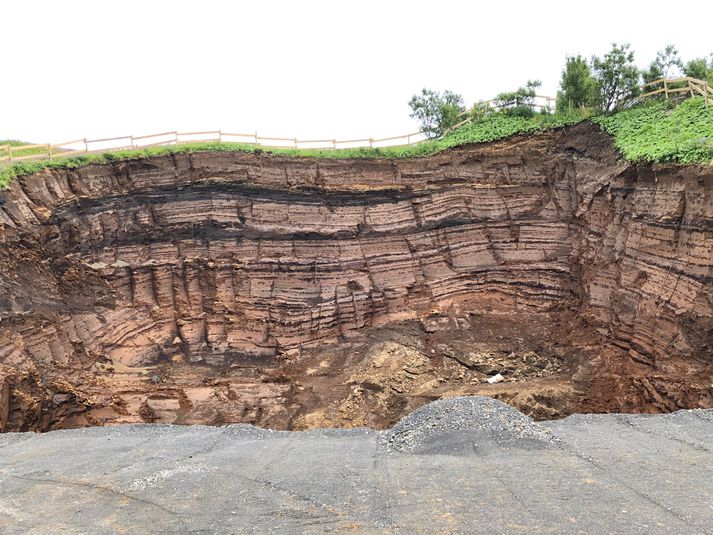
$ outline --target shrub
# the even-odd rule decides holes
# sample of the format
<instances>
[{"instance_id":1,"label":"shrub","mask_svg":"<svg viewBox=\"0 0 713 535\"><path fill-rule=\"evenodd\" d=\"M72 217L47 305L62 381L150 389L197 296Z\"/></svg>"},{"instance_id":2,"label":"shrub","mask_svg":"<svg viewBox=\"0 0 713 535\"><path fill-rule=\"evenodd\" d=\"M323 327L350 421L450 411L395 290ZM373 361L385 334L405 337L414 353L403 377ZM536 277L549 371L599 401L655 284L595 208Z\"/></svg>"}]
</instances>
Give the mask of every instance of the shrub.
<instances>
[{"instance_id":1,"label":"shrub","mask_svg":"<svg viewBox=\"0 0 713 535\"><path fill-rule=\"evenodd\" d=\"M613 43L612 48L603 58L593 57L592 65L599 92L599 106L605 111L611 111L624 101L639 94L640 90L639 86L640 72L634 64L634 54L628 43L621 45Z\"/></svg>"},{"instance_id":2,"label":"shrub","mask_svg":"<svg viewBox=\"0 0 713 535\"><path fill-rule=\"evenodd\" d=\"M626 158L633 161L672 162L687 164L701 163L706 164L713 162L713 106L706 106L703 97L689 98L675 107L670 101L655 101L629 109L623 110L613 115L600 117L593 119L606 131L612 135L617 146Z\"/></svg>"},{"instance_id":3,"label":"shrub","mask_svg":"<svg viewBox=\"0 0 713 535\"><path fill-rule=\"evenodd\" d=\"M685 75L694 78L702 80L706 80L713 85L713 54L712 54L709 61L707 58L697 58L689 61L685 66L683 70Z\"/></svg>"},{"instance_id":4,"label":"shrub","mask_svg":"<svg viewBox=\"0 0 713 535\"><path fill-rule=\"evenodd\" d=\"M663 51L658 51L656 58L652 61L647 69L641 72L645 84L663 78L670 78L680 76L683 69L683 63L680 58L677 49L672 45L667 45Z\"/></svg>"},{"instance_id":5,"label":"shrub","mask_svg":"<svg viewBox=\"0 0 713 535\"><path fill-rule=\"evenodd\" d=\"M597 106L598 96L597 82L592 75L591 69L587 61L581 55L566 57L566 63L562 75L560 83L560 88L557 94L557 100L556 105L558 113L564 113L570 110L582 108L593 108Z\"/></svg>"},{"instance_id":6,"label":"shrub","mask_svg":"<svg viewBox=\"0 0 713 535\"><path fill-rule=\"evenodd\" d=\"M420 95L414 95L409 102L412 112L409 117L416 118L421 124L421 130L430 140L441 136L451 127L459 122L459 116L465 109L462 96L447 90L442 95L438 92L424 88Z\"/></svg>"},{"instance_id":7,"label":"shrub","mask_svg":"<svg viewBox=\"0 0 713 535\"><path fill-rule=\"evenodd\" d=\"M470 119L474 121L478 121L491 114L496 111L486 102L480 101L473 105L473 106L470 110Z\"/></svg>"},{"instance_id":8,"label":"shrub","mask_svg":"<svg viewBox=\"0 0 713 535\"><path fill-rule=\"evenodd\" d=\"M506 115L516 117L523 117L528 118L534 116L534 110L536 91L541 85L541 81L537 80L529 80L524 87L520 87L516 91L497 94L496 100L496 104L500 111Z\"/></svg>"}]
</instances>

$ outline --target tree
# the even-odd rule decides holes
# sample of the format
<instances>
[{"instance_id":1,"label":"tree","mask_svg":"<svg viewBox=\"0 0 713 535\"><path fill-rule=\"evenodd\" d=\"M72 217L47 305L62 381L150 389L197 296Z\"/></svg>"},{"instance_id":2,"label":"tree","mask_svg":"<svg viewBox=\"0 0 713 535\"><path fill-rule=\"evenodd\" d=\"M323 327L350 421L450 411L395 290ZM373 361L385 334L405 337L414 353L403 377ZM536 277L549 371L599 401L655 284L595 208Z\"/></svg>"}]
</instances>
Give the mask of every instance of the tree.
<instances>
[{"instance_id":1,"label":"tree","mask_svg":"<svg viewBox=\"0 0 713 535\"><path fill-rule=\"evenodd\" d=\"M641 72L645 84L663 78L671 78L679 76L684 68L678 52L674 45L668 44L663 51L659 50L655 59L650 63L649 68Z\"/></svg>"},{"instance_id":2,"label":"tree","mask_svg":"<svg viewBox=\"0 0 713 535\"><path fill-rule=\"evenodd\" d=\"M534 110L536 91L541 85L541 81L537 80L529 80L524 87L520 87L516 91L501 93L496 96L496 106L504 113L511 116L532 117L534 114Z\"/></svg>"},{"instance_id":3,"label":"tree","mask_svg":"<svg viewBox=\"0 0 713 535\"><path fill-rule=\"evenodd\" d=\"M560 83L560 89L557 94L557 112L561 113L572 109L584 107L597 107L598 93L597 83L593 76L589 65L585 58L580 55L567 57Z\"/></svg>"},{"instance_id":4,"label":"tree","mask_svg":"<svg viewBox=\"0 0 713 535\"><path fill-rule=\"evenodd\" d=\"M606 111L613 110L624 100L639 94L639 71L634 64L634 53L630 49L630 44L626 43L620 46L613 42L612 49L601 59L595 56L592 60L592 67L599 91L599 103L601 108Z\"/></svg>"},{"instance_id":5,"label":"tree","mask_svg":"<svg viewBox=\"0 0 713 535\"><path fill-rule=\"evenodd\" d=\"M429 89L424 88L420 95L414 95L409 102L412 112L409 117L418 119L421 124L421 130L430 140L442 136L447 129L458 123L459 116L465 109L462 96L447 90L443 94Z\"/></svg>"},{"instance_id":6,"label":"tree","mask_svg":"<svg viewBox=\"0 0 713 535\"><path fill-rule=\"evenodd\" d=\"M488 102L478 101L470 108L469 115L472 121L476 121L480 120L489 115L495 112L495 110Z\"/></svg>"},{"instance_id":7,"label":"tree","mask_svg":"<svg viewBox=\"0 0 713 535\"><path fill-rule=\"evenodd\" d=\"M689 61L685 66L683 70L685 75L694 78L702 80L707 80L708 82L713 84L713 55L712 53L709 60L705 58L697 58Z\"/></svg>"}]
</instances>

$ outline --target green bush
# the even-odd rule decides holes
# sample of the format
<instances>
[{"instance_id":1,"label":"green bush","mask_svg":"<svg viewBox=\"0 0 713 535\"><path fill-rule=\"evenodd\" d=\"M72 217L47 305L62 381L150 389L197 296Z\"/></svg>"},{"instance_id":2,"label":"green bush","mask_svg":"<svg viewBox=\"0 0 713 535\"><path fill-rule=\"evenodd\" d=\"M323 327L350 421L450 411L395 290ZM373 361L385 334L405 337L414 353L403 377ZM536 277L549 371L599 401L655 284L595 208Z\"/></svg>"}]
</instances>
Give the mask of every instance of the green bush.
<instances>
[{"instance_id":1,"label":"green bush","mask_svg":"<svg viewBox=\"0 0 713 535\"><path fill-rule=\"evenodd\" d=\"M541 81L537 80L529 80L525 86L521 87L514 91L501 93L496 96L496 105L502 113L509 116L529 118L534 115L534 110L536 91L541 85Z\"/></svg>"},{"instance_id":2,"label":"green bush","mask_svg":"<svg viewBox=\"0 0 713 535\"><path fill-rule=\"evenodd\" d=\"M457 124L460 119L459 115L465 110L462 97L459 95L447 90L443 94L424 88L420 95L414 95L409 102L412 112L409 117L416 118L421 124L421 130L430 140L440 137L450 128Z\"/></svg>"},{"instance_id":3,"label":"green bush","mask_svg":"<svg viewBox=\"0 0 713 535\"><path fill-rule=\"evenodd\" d=\"M611 111L628 99L640 93L639 83L640 73L634 63L634 54L628 43L621 45L613 43L612 48L603 58L593 57L592 66L599 92L599 107L605 111Z\"/></svg>"},{"instance_id":4,"label":"green bush","mask_svg":"<svg viewBox=\"0 0 713 535\"><path fill-rule=\"evenodd\" d=\"M488 142L498 140L517 134L526 134L578 123L583 119L578 113L551 115L534 114L530 117L512 116L502 112L498 112L486 116L479 121L472 122L454 131L439 142L441 149L466 144Z\"/></svg>"},{"instance_id":5,"label":"green bush","mask_svg":"<svg viewBox=\"0 0 713 535\"><path fill-rule=\"evenodd\" d=\"M659 50L656 57L646 70L642 71L642 77L645 84L662 78L672 78L681 76L683 68L683 63L677 50L674 45L667 45L663 51Z\"/></svg>"},{"instance_id":6,"label":"green bush","mask_svg":"<svg viewBox=\"0 0 713 535\"><path fill-rule=\"evenodd\" d=\"M562 73L560 84L560 88L557 94L556 108L558 113L564 113L574 109L587 108L595 108L598 104L598 88L597 83L593 76L587 60L580 55L567 57L565 67Z\"/></svg>"},{"instance_id":7,"label":"green bush","mask_svg":"<svg viewBox=\"0 0 713 535\"><path fill-rule=\"evenodd\" d=\"M594 119L604 130L612 135L616 145L626 158L632 161L665 162L675 162L685 164L709 164L713 159L713 106L706 106L702 97L690 98L675 107L668 101L657 101L644 105L621 111L613 115L600 117Z\"/></svg>"},{"instance_id":8,"label":"green bush","mask_svg":"<svg viewBox=\"0 0 713 535\"><path fill-rule=\"evenodd\" d=\"M689 61L684 68L684 75L701 80L705 80L712 84L713 84L713 55L711 55L710 59L704 58L697 58Z\"/></svg>"}]
</instances>

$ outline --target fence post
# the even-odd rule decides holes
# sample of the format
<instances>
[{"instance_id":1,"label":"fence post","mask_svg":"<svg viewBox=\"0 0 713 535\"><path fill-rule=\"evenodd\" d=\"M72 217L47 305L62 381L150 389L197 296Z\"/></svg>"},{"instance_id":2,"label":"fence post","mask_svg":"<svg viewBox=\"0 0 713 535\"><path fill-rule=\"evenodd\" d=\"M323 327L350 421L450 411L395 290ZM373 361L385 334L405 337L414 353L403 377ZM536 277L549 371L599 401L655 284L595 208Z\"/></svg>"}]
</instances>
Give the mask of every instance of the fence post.
<instances>
[{"instance_id":1,"label":"fence post","mask_svg":"<svg viewBox=\"0 0 713 535\"><path fill-rule=\"evenodd\" d=\"M373 140L374 142L373 138L369 138L369 144L370 148L373 148Z\"/></svg>"},{"instance_id":2,"label":"fence post","mask_svg":"<svg viewBox=\"0 0 713 535\"><path fill-rule=\"evenodd\" d=\"M83 141L85 145L85 153L88 153L88 143L86 138L84 138Z\"/></svg>"},{"instance_id":3,"label":"fence post","mask_svg":"<svg viewBox=\"0 0 713 535\"><path fill-rule=\"evenodd\" d=\"M222 142L222 129L219 129L218 132L218 141L219 143Z\"/></svg>"},{"instance_id":4,"label":"fence post","mask_svg":"<svg viewBox=\"0 0 713 535\"><path fill-rule=\"evenodd\" d=\"M664 90L666 99L670 98L669 97L667 84L667 80L665 78L664 80Z\"/></svg>"},{"instance_id":5,"label":"fence post","mask_svg":"<svg viewBox=\"0 0 713 535\"><path fill-rule=\"evenodd\" d=\"M130 135L130 145L132 149L135 148L134 139L133 135Z\"/></svg>"},{"instance_id":6,"label":"fence post","mask_svg":"<svg viewBox=\"0 0 713 535\"><path fill-rule=\"evenodd\" d=\"M178 131L174 131L174 144L177 145L178 145L179 140L178 139Z\"/></svg>"},{"instance_id":7,"label":"fence post","mask_svg":"<svg viewBox=\"0 0 713 535\"><path fill-rule=\"evenodd\" d=\"M297 149L298 147L298 142L297 138L294 138L294 148Z\"/></svg>"},{"instance_id":8,"label":"fence post","mask_svg":"<svg viewBox=\"0 0 713 535\"><path fill-rule=\"evenodd\" d=\"M410 145L411 143L411 139L410 141L411 135L409 135L411 134L407 135L407 145Z\"/></svg>"},{"instance_id":9,"label":"fence post","mask_svg":"<svg viewBox=\"0 0 713 535\"><path fill-rule=\"evenodd\" d=\"M52 160L52 145L48 143L48 156L49 160Z\"/></svg>"},{"instance_id":10,"label":"fence post","mask_svg":"<svg viewBox=\"0 0 713 535\"><path fill-rule=\"evenodd\" d=\"M9 144L7 144L7 148L9 157L9 161L11 162L13 161L12 152L12 146Z\"/></svg>"},{"instance_id":11,"label":"fence post","mask_svg":"<svg viewBox=\"0 0 713 535\"><path fill-rule=\"evenodd\" d=\"M257 146L258 144L258 135L257 131L255 131L254 138L254 145Z\"/></svg>"},{"instance_id":12,"label":"fence post","mask_svg":"<svg viewBox=\"0 0 713 535\"><path fill-rule=\"evenodd\" d=\"M333 148L332 150L336 150L336 140L332 140Z\"/></svg>"}]
</instances>

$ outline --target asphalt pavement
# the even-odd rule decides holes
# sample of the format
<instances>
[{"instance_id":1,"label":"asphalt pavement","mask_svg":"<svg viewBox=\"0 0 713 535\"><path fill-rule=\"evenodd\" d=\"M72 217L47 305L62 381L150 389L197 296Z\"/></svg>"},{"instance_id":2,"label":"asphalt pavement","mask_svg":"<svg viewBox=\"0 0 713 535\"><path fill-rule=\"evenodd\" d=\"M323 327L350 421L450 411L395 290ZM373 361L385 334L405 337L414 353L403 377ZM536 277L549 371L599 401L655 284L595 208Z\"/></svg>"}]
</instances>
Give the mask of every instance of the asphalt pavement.
<instances>
[{"instance_id":1,"label":"asphalt pavement","mask_svg":"<svg viewBox=\"0 0 713 535\"><path fill-rule=\"evenodd\" d=\"M471 397L436 401L413 413L392 428L381 432L367 429L276 432L239 424L222 427L139 425L0 435L0 533L343 533L532 533L713 534L713 410L692 410L663 415L575 415L562 420L537 423L507 405L488 398Z\"/></svg>"}]
</instances>

